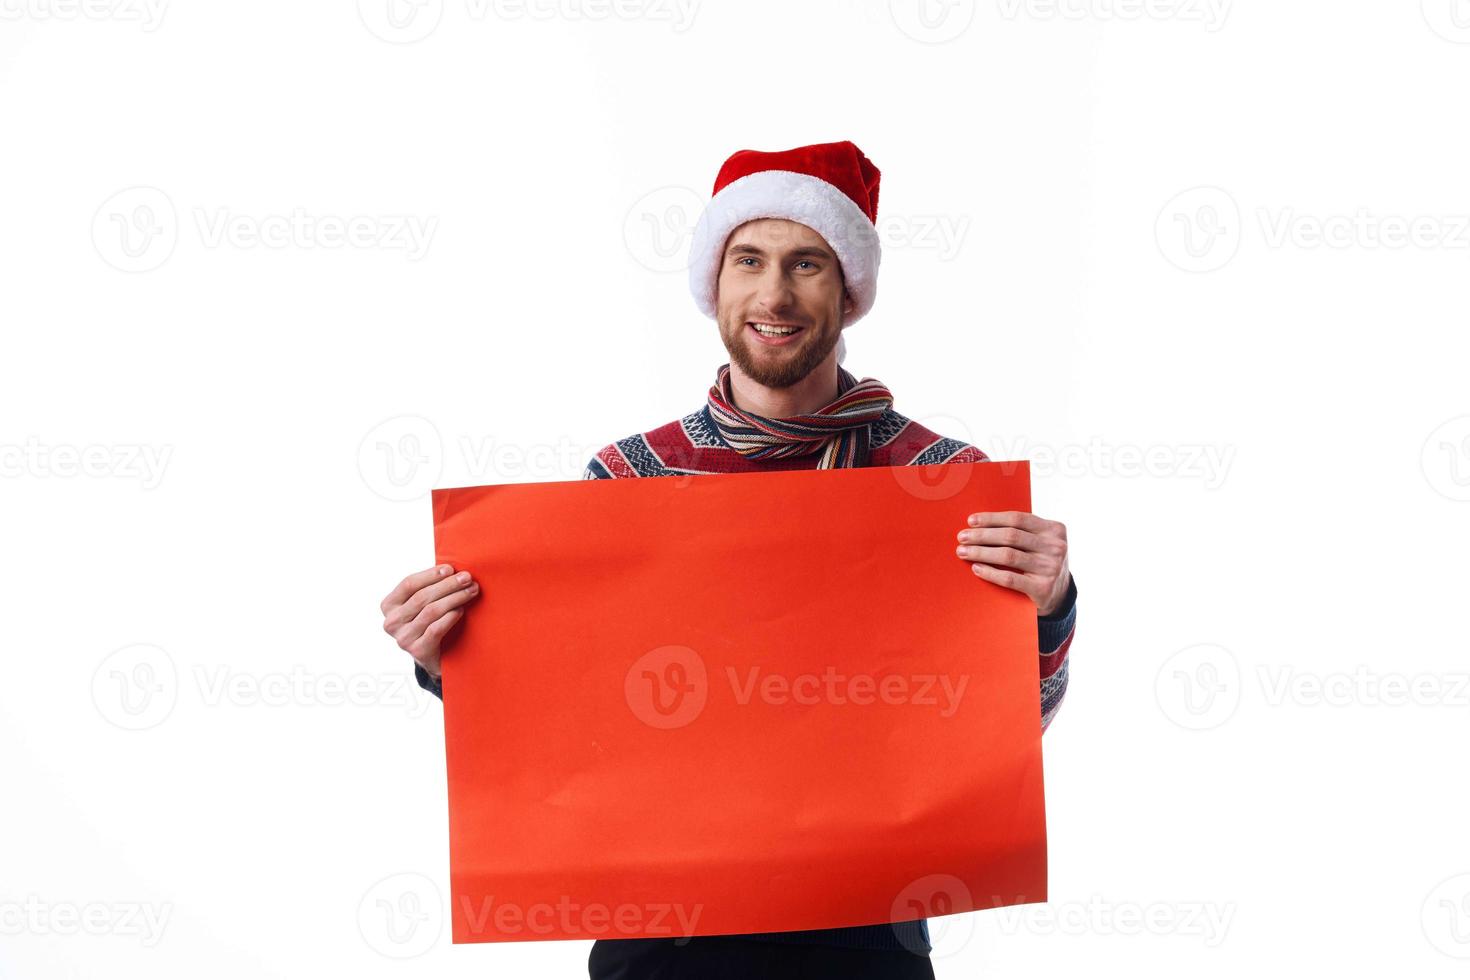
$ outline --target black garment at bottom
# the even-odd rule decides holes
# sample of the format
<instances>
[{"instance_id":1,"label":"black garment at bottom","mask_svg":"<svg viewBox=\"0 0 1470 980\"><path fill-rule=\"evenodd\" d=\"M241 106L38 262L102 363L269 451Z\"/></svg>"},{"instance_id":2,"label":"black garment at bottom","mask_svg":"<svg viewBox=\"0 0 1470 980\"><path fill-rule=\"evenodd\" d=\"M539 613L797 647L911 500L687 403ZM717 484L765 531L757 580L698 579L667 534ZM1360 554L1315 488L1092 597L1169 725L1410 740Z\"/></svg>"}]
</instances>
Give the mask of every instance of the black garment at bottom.
<instances>
[{"instance_id":1,"label":"black garment at bottom","mask_svg":"<svg viewBox=\"0 0 1470 980\"><path fill-rule=\"evenodd\" d=\"M590 980L786 980L935 980L929 955L902 950L880 950L810 944L765 942L718 936L697 936L679 940L673 938L602 940L594 942L588 962Z\"/></svg>"}]
</instances>

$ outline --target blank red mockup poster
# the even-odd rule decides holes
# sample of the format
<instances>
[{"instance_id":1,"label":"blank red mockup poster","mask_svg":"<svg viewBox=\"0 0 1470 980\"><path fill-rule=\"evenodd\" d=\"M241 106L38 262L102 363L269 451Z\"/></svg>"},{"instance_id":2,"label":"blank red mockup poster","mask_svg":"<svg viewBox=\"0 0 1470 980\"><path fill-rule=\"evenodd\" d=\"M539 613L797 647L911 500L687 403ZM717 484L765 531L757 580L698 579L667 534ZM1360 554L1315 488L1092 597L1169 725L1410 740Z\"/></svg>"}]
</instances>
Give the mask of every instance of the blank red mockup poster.
<instances>
[{"instance_id":1,"label":"blank red mockup poster","mask_svg":"<svg viewBox=\"0 0 1470 980\"><path fill-rule=\"evenodd\" d=\"M557 482L444 489L432 493L437 561L471 572L482 588L443 658L453 942L672 937L878 924L1046 900L1046 845L1035 605L1026 595L983 581L954 550L970 512L1030 509L1029 466L1022 461Z\"/></svg>"}]
</instances>

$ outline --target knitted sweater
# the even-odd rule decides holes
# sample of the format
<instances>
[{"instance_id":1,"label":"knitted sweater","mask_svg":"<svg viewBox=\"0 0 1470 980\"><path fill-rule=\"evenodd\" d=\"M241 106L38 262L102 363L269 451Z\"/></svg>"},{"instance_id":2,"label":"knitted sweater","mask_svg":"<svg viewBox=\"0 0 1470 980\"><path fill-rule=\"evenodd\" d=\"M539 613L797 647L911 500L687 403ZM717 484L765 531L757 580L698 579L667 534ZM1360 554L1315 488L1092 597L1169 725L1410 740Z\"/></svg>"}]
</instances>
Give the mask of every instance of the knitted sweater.
<instances>
[{"instance_id":1,"label":"knitted sweater","mask_svg":"<svg viewBox=\"0 0 1470 980\"><path fill-rule=\"evenodd\" d=\"M628 436L601 448L587 464L582 478L597 479L693 475L816 468L818 454L769 460L753 460L738 453L722 440L706 405L691 414L647 432ZM980 449L961 441L941 436L889 408L870 428L870 466L984 462L989 459ZM1073 580L1061 606L1051 615L1038 617L1039 673L1042 729L1044 733L1060 708L1067 686L1069 650L1075 630L1077 589ZM769 942L811 943L877 949L906 949L927 952L931 949L926 919L889 924L743 935L728 937ZM442 699L442 684L415 664L417 683Z\"/></svg>"}]
</instances>

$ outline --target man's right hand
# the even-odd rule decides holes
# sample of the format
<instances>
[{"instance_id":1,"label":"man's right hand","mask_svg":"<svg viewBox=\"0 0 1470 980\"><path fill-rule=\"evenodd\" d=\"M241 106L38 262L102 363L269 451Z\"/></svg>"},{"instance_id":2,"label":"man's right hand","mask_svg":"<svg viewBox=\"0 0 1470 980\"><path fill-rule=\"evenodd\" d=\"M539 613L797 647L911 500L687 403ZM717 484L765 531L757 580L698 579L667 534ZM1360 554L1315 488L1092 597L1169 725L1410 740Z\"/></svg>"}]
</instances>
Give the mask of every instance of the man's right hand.
<instances>
[{"instance_id":1,"label":"man's right hand","mask_svg":"<svg viewBox=\"0 0 1470 980\"><path fill-rule=\"evenodd\" d=\"M478 596L479 588L468 572L455 573L450 565L439 565L405 577L382 602L380 608L384 615L384 629L436 681L440 676L441 651L446 635L464 614L466 604Z\"/></svg>"}]
</instances>

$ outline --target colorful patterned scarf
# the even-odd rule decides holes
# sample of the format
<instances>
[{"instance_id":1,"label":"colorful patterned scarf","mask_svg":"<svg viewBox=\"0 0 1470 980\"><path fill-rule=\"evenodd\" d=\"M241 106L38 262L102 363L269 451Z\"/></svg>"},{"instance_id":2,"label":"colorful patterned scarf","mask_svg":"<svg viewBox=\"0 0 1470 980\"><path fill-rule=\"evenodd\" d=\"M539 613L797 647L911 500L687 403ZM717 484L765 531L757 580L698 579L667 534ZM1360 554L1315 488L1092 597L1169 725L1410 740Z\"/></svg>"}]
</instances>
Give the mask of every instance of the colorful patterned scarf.
<instances>
[{"instance_id":1,"label":"colorful patterned scarf","mask_svg":"<svg viewBox=\"0 0 1470 980\"><path fill-rule=\"evenodd\" d=\"M754 459L778 459L800 456L822 451L818 468L844 468L867 465L869 449L869 424L880 418L892 405L893 397L888 388L875 378L858 379L838 365L838 393L835 399L814 413L785 418L769 418L745 412L735 406L730 383L730 366L728 362L718 369L716 381L707 395L710 414L723 439L740 455Z\"/></svg>"}]
</instances>

